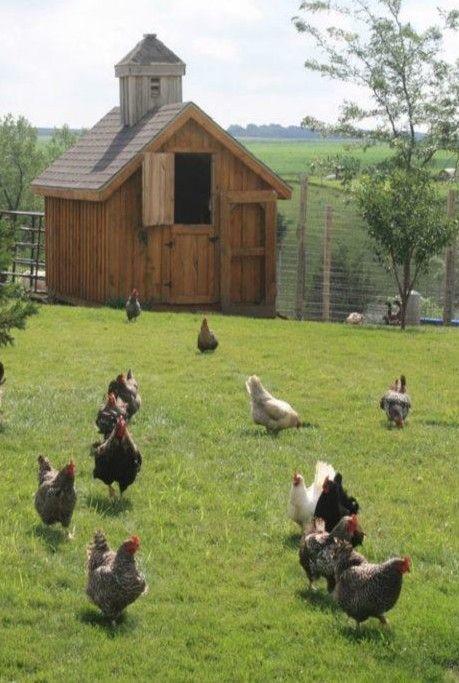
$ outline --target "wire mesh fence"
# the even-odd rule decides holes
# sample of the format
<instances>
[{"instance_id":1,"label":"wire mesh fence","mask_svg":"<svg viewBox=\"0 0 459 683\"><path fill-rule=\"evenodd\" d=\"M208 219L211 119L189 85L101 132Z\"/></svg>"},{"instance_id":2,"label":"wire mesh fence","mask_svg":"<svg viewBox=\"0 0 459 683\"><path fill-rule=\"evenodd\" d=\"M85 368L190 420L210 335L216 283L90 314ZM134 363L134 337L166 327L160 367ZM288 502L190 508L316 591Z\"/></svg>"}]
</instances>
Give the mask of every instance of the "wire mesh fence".
<instances>
[{"instance_id":1,"label":"wire mesh fence","mask_svg":"<svg viewBox=\"0 0 459 683\"><path fill-rule=\"evenodd\" d=\"M299 218L298 227L292 225L285 232L278 251L278 286L277 311L285 317L300 319L342 321L352 312L363 313L368 322L382 322L388 310L387 302L393 302L399 297L393 274L387 272L376 258L374 246L354 203L342 192L333 188L307 183L304 219ZM432 258L428 273L420 275L415 286L421 296L420 316L427 321L434 322L442 319L449 296L451 302L448 320L457 319L459 315L459 273L458 254L456 246L446 254ZM448 202L445 197L445 211L449 210L450 215L459 215L459 202L454 192L450 191ZM305 234L301 234L303 221ZM299 213L301 217L301 197Z\"/></svg>"}]
</instances>

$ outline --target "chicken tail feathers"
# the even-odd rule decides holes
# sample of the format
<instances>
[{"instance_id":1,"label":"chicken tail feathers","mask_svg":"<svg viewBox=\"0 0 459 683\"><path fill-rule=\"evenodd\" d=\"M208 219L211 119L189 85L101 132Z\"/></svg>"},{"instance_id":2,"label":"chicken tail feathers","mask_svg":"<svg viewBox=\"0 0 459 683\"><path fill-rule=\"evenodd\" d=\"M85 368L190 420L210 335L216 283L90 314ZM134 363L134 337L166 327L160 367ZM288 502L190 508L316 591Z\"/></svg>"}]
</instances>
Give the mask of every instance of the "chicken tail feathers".
<instances>
[{"instance_id":1,"label":"chicken tail feathers","mask_svg":"<svg viewBox=\"0 0 459 683\"><path fill-rule=\"evenodd\" d=\"M315 474L314 481L314 486L316 490L321 493L324 481L328 476L328 479L333 480L336 474L333 466L329 464L319 460L316 464Z\"/></svg>"},{"instance_id":2,"label":"chicken tail feathers","mask_svg":"<svg viewBox=\"0 0 459 683\"><path fill-rule=\"evenodd\" d=\"M93 570L104 563L104 555L110 550L104 534L100 529L95 534L92 543L87 546L87 567L88 571Z\"/></svg>"}]
</instances>

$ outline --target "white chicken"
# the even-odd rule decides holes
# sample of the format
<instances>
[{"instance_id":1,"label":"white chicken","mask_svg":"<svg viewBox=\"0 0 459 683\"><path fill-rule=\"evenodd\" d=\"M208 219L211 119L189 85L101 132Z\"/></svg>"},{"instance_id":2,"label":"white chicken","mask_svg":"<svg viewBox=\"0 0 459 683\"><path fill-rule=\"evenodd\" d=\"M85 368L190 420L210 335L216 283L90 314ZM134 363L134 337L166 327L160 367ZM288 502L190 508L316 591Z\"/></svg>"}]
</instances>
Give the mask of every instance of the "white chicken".
<instances>
[{"instance_id":1,"label":"white chicken","mask_svg":"<svg viewBox=\"0 0 459 683\"><path fill-rule=\"evenodd\" d=\"M303 529L308 525L314 516L317 502L322 492L323 483L326 478L333 480L335 476L335 471L332 465L319 461L316 464L314 482L308 487L305 486L304 479L300 473L295 471L292 482L288 506L288 516Z\"/></svg>"},{"instance_id":2,"label":"white chicken","mask_svg":"<svg viewBox=\"0 0 459 683\"><path fill-rule=\"evenodd\" d=\"M268 431L277 432L283 429L294 427L298 428L303 425L298 414L289 403L274 397L264 388L260 380L256 375L252 375L246 382L246 388L251 400L251 411L252 417L255 423L265 426Z\"/></svg>"}]
</instances>

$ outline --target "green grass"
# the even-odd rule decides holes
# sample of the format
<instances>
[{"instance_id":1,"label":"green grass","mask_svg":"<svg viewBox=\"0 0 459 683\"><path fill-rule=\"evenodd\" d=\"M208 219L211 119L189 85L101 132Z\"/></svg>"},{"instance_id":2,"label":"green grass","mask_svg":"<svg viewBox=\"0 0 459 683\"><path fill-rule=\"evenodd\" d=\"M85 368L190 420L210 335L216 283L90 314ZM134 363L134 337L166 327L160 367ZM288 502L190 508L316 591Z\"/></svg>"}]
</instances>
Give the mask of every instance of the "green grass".
<instances>
[{"instance_id":1,"label":"green grass","mask_svg":"<svg viewBox=\"0 0 459 683\"><path fill-rule=\"evenodd\" d=\"M458 557L457 474L458 436L457 330L446 329L393 330L212 316L211 323L221 342L214 355L199 355L195 346L200 317L192 314L144 313L137 323L128 325L121 310L44 307L1 357L6 369L0 438L2 460L0 533L1 681L244 681L304 680L317 681L456 681L459 673L457 626ZM345 484L361 503L361 521L368 535L363 551L373 561L404 553L412 555L414 571L405 578L401 599L389 616L392 626L386 634L370 621L357 636L348 618L335 608L322 585L311 595L297 557L298 531L285 515L292 470L298 468L310 480L317 458L327 459L343 472ZM130 429L144 457L142 472L121 503L110 504L105 486L92 478L92 462L87 450L96 437L94 418L109 379L130 365L140 383L143 404ZM129 607L119 627L110 628L85 596L85 547L97 528L103 528L114 547L130 534L138 533L143 541L138 555L151 587L148 594ZM76 536L72 543L63 541L59 528L43 528L32 506L36 482L36 456L41 452L59 466L73 456L77 465L78 501L74 516ZM244 381L255 371L275 394L289 399L310 427L272 437L251 423ZM390 431L378 406L379 395L401 370L406 373L414 407L407 429Z\"/></svg>"}]
</instances>

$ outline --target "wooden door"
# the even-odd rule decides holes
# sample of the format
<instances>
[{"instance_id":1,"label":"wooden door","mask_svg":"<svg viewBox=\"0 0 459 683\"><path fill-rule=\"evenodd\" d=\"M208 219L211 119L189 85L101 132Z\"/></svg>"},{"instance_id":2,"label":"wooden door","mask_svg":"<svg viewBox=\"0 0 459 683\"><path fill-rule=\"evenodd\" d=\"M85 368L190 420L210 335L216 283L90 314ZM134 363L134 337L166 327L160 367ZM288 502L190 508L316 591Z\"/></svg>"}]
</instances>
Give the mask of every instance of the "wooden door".
<instances>
[{"instance_id":1,"label":"wooden door","mask_svg":"<svg viewBox=\"0 0 459 683\"><path fill-rule=\"evenodd\" d=\"M170 303L181 304L200 304L217 302L219 297L218 277L216 277L218 264L218 239L212 225L174 225L171 229L171 240L165 247L170 250Z\"/></svg>"},{"instance_id":2,"label":"wooden door","mask_svg":"<svg viewBox=\"0 0 459 683\"><path fill-rule=\"evenodd\" d=\"M252 190L254 191L230 191L222 193L221 202L221 301L223 310L252 314L269 315L275 314L276 282L276 193L272 191Z\"/></svg>"}]
</instances>

